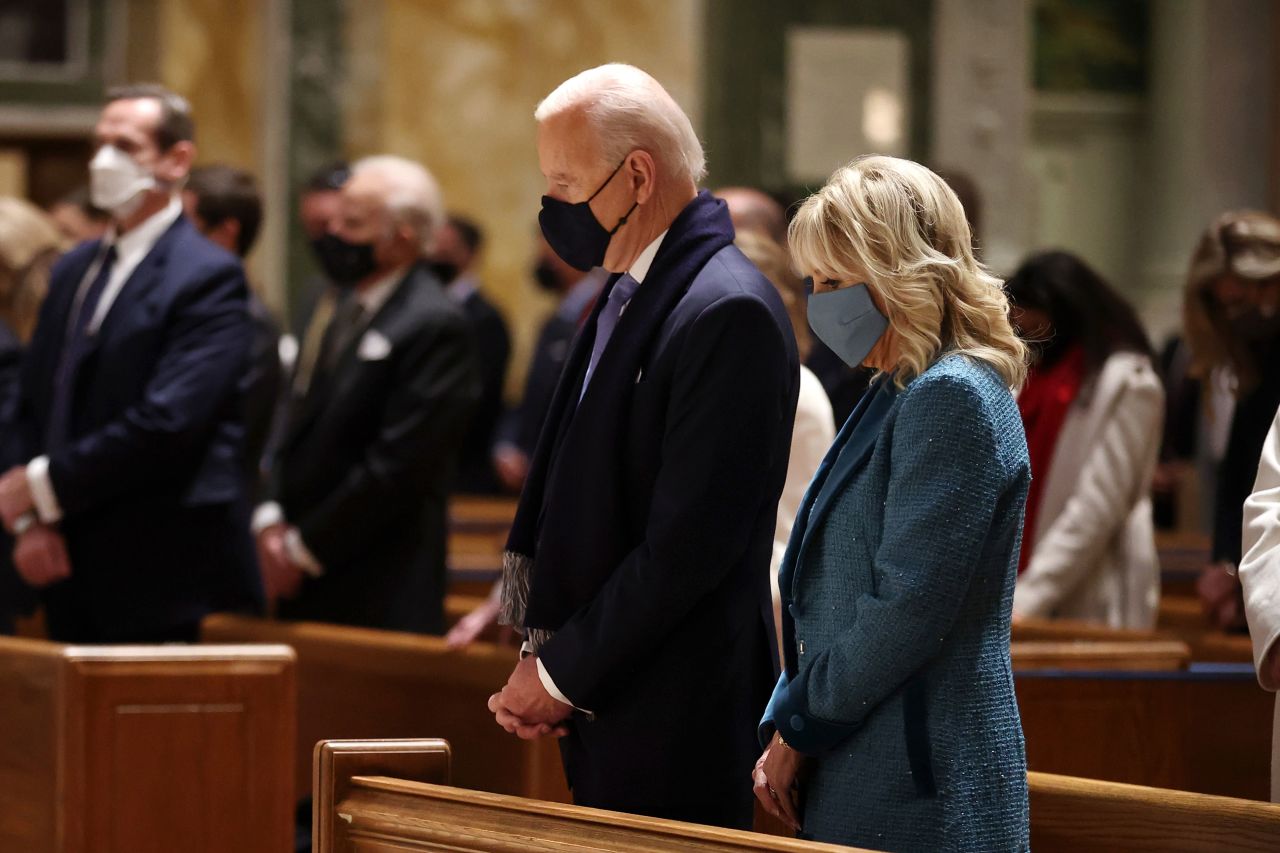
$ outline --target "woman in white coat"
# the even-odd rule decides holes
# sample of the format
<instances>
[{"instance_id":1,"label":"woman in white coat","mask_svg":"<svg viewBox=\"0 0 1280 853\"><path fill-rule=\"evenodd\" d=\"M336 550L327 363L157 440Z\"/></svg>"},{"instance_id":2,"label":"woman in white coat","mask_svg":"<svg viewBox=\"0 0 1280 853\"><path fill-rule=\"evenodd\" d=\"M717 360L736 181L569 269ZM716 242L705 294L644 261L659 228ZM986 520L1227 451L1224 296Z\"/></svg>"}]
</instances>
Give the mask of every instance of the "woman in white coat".
<instances>
[{"instance_id":1,"label":"woman in white coat","mask_svg":"<svg viewBox=\"0 0 1280 853\"><path fill-rule=\"evenodd\" d=\"M1280 600L1280 413L1278 411L1263 448L1253 493L1244 503L1243 557L1239 567L1239 576L1243 589L1245 607L1259 682L1263 688L1273 692L1280 688ZM1271 799L1280 803L1280 704L1278 704L1273 729Z\"/></svg>"},{"instance_id":2,"label":"woman in white coat","mask_svg":"<svg viewBox=\"0 0 1280 853\"><path fill-rule=\"evenodd\" d=\"M1149 343L1132 307L1079 258L1064 252L1049 252L1030 257L1006 283L1016 323L1025 339L1038 345L1037 360L1019 400L1031 456L1032 478L1013 608L1015 618L1037 617L1088 621L1118 628L1148 629L1155 625L1160 587L1150 496L1164 414L1164 396Z\"/></svg>"}]
</instances>

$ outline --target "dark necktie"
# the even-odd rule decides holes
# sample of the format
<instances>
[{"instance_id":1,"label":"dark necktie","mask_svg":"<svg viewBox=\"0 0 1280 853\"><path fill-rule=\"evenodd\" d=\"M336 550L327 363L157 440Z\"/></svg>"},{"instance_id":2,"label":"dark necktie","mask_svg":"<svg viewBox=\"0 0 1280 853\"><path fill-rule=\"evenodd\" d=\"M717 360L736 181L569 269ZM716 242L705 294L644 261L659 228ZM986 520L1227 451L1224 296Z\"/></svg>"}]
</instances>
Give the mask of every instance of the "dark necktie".
<instances>
[{"instance_id":1,"label":"dark necktie","mask_svg":"<svg viewBox=\"0 0 1280 853\"><path fill-rule=\"evenodd\" d=\"M74 396L76 375L81 361L89 348L90 338L88 331L114 267L117 256L116 246L108 247L99 270L78 303L74 303L55 376L53 399L46 434L46 446L49 451L60 449L69 442L71 435L71 410Z\"/></svg>"},{"instance_id":2,"label":"dark necktie","mask_svg":"<svg viewBox=\"0 0 1280 853\"><path fill-rule=\"evenodd\" d=\"M323 344L321 359L322 370L327 375L332 375L345 351L350 344L363 319L364 311L362 304L353 294L336 310Z\"/></svg>"},{"instance_id":3,"label":"dark necktie","mask_svg":"<svg viewBox=\"0 0 1280 853\"><path fill-rule=\"evenodd\" d=\"M583 395L624 310L632 298L640 283L628 274L624 274L616 282L610 292L606 303L598 314L596 332L591 357L581 390Z\"/></svg>"}]
</instances>

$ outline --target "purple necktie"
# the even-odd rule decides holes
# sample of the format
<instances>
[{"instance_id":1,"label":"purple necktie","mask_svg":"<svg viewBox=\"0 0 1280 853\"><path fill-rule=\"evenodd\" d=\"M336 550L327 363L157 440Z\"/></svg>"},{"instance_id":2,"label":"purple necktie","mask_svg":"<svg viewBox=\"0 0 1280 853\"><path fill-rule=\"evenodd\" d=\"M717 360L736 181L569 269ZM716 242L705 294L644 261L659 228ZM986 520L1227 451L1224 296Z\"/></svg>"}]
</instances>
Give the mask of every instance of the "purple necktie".
<instances>
[{"instance_id":1,"label":"purple necktie","mask_svg":"<svg viewBox=\"0 0 1280 853\"><path fill-rule=\"evenodd\" d=\"M74 319L68 323L66 335L55 376L53 399L46 432L46 448L51 451L62 448L69 442L71 435L71 408L75 385L75 377L81 360L88 348L89 341L88 328L95 314L112 272L117 255L116 247L112 245L106 251L100 268L77 306L73 304Z\"/></svg>"},{"instance_id":2,"label":"purple necktie","mask_svg":"<svg viewBox=\"0 0 1280 853\"><path fill-rule=\"evenodd\" d=\"M632 298L640 283L628 274L624 274L616 282L610 292L606 303L598 317L595 337L591 357L582 387L583 396L591 378L623 311Z\"/></svg>"}]
</instances>

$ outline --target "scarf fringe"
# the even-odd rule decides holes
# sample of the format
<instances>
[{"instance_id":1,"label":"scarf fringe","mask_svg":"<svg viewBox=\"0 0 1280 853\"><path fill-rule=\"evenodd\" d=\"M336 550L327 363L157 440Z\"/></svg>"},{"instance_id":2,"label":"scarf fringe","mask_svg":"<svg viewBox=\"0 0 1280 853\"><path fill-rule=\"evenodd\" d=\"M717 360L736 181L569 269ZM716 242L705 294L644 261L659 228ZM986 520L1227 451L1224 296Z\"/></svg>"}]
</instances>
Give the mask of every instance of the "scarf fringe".
<instances>
[{"instance_id":1,"label":"scarf fringe","mask_svg":"<svg viewBox=\"0 0 1280 853\"><path fill-rule=\"evenodd\" d=\"M553 632L541 629L531 629L524 626L532 577L533 559L525 555L509 550L503 553L502 587L498 622L510 626L523 633L535 653L549 640Z\"/></svg>"}]
</instances>

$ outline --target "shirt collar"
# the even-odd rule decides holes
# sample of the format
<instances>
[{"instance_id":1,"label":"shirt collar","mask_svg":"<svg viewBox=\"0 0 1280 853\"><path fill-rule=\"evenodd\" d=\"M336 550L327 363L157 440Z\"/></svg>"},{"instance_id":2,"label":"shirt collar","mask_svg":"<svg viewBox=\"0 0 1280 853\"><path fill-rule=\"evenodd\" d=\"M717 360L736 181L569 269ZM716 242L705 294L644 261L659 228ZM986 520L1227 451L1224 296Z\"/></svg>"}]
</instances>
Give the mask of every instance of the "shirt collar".
<instances>
[{"instance_id":1,"label":"shirt collar","mask_svg":"<svg viewBox=\"0 0 1280 853\"><path fill-rule=\"evenodd\" d=\"M660 234L640 253L627 272L637 283L642 283L647 275L661 244L669 229Z\"/></svg>"},{"instance_id":2,"label":"shirt collar","mask_svg":"<svg viewBox=\"0 0 1280 853\"><path fill-rule=\"evenodd\" d=\"M370 318L378 312L394 292L397 284L404 279L408 270L406 266L397 268L378 280L367 288L356 291L355 297L360 304L365 317Z\"/></svg>"},{"instance_id":3,"label":"shirt collar","mask_svg":"<svg viewBox=\"0 0 1280 853\"><path fill-rule=\"evenodd\" d=\"M124 267L135 260L139 261L147 255L163 235L181 216L183 209L181 200L177 195L173 195L166 206L123 235L116 236L114 224L104 238L104 244L115 246L117 254L117 263Z\"/></svg>"}]
</instances>

